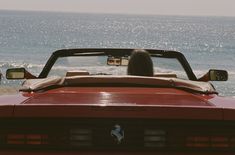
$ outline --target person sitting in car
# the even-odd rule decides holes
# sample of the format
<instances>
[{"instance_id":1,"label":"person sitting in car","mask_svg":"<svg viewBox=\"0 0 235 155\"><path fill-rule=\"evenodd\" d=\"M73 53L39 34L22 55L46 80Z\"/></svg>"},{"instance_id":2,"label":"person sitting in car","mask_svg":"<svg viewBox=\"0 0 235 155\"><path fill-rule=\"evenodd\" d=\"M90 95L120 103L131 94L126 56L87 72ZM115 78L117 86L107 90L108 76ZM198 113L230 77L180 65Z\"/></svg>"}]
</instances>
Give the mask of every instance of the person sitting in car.
<instances>
[{"instance_id":1,"label":"person sitting in car","mask_svg":"<svg viewBox=\"0 0 235 155\"><path fill-rule=\"evenodd\" d=\"M128 75L145 76L153 76L154 74L153 63L151 57L147 51L141 49L137 49L133 51L130 57L130 59L128 65L127 73Z\"/></svg>"}]
</instances>

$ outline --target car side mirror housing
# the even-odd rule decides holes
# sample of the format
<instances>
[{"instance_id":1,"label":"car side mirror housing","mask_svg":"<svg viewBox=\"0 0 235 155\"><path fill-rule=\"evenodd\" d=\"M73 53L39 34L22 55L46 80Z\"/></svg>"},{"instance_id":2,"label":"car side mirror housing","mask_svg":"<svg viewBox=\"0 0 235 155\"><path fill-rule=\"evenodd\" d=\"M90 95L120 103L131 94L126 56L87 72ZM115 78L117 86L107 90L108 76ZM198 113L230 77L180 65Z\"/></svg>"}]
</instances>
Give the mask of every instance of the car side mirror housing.
<instances>
[{"instance_id":1,"label":"car side mirror housing","mask_svg":"<svg viewBox=\"0 0 235 155\"><path fill-rule=\"evenodd\" d=\"M19 79L25 79L25 76L26 72L25 68L10 68L12 69L8 69L6 72L6 78L10 80Z\"/></svg>"},{"instance_id":2,"label":"car side mirror housing","mask_svg":"<svg viewBox=\"0 0 235 155\"><path fill-rule=\"evenodd\" d=\"M218 70L213 69L209 70L209 81L227 81L228 79L228 72L225 70Z\"/></svg>"}]
</instances>

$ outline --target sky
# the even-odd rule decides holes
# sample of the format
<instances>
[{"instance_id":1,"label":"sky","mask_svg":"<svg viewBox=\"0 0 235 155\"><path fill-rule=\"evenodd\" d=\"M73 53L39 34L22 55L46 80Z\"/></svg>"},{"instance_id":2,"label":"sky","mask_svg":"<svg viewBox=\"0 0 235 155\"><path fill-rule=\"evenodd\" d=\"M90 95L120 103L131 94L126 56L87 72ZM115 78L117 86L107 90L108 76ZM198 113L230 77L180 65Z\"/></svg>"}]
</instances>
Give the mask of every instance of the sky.
<instances>
[{"instance_id":1,"label":"sky","mask_svg":"<svg viewBox=\"0 0 235 155\"><path fill-rule=\"evenodd\" d=\"M22 10L45 11L68 12L95 13L134 14L145 14L158 15L175 15L212 16L235 16L235 0L0 0L0 10Z\"/></svg>"}]
</instances>

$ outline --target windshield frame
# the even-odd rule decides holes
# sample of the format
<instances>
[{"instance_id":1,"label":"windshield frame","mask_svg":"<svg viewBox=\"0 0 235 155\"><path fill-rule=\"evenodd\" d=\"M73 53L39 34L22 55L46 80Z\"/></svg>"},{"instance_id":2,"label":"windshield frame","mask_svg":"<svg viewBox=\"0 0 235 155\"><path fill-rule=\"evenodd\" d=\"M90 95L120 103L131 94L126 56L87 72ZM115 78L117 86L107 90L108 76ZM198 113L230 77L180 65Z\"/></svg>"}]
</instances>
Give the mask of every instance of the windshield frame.
<instances>
[{"instance_id":1,"label":"windshield frame","mask_svg":"<svg viewBox=\"0 0 235 155\"><path fill-rule=\"evenodd\" d=\"M119 57L126 56L130 56L132 52L135 49L123 49L97 48L99 49L91 48L83 48L81 49L64 49L53 52L51 56L48 60L43 69L38 77L39 78L46 78L48 75L51 69L57 60L58 59L62 57L77 56L114 56ZM175 51L158 50L152 49L145 49L151 56L152 57L175 58L176 59L177 59L182 66L187 75L189 80L197 81L197 79L190 66L188 62L182 53Z\"/></svg>"}]
</instances>

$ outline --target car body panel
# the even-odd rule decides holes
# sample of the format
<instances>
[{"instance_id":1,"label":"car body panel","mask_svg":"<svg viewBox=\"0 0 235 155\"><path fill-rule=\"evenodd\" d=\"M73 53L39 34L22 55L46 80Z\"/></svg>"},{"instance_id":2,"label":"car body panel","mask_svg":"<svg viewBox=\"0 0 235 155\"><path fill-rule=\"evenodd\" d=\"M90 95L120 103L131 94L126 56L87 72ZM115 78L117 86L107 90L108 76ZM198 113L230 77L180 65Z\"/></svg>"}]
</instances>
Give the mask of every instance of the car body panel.
<instances>
[{"instance_id":1,"label":"car body panel","mask_svg":"<svg viewBox=\"0 0 235 155\"><path fill-rule=\"evenodd\" d=\"M150 152L142 151L144 152L140 151L136 152L135 151L131 152L125 151L119 152L121 151L95 151L97 152L91 151L53 151L45 151L47 152L41 151L4 151L0 151L1 154L8 155L111 155L109 154L116 155L170 155L192 155L222 155L220 154L227 155L234 155L234 153L232 152L203 152L186 152L162 152L160 151L156 152L158 153L149 151Z\"/></svg>"},{"instance_id":2,"label":"car body panel","mask_svg":"<svg viewBox=\"0 0 235 155\"><path fill-rule=\"evenodd\" d=\"M0 106L5 105L11 105L20 104L27 100L31 95L27 96L29 97L23 95L23 93L17 93L19 94L11 95L4 95L0 96Z\"/></svg>"},{"instance_id":3,"label":"car body panel","mask_svg":"<svg viewBox=\"0 0 235 155\"><path fill-rule=\"evenodd\" d=\"M0 97L1 104L0 108L1 112L1 116L8 117L14 116L15 117L90 117L94 118L96 117L100 118L104 117L131 118L140 117L147 118L170 119L201 119L224 120L235 120L233 102L233 100L228 98L224 100L223 98L216 95L193 94L182 90L167 88L149 88L103 87L66 87L64 88L59 88L40 93L25 93L16 95L4 96Z\"/></svg>"},{"instance_id":4,"label":"car body panel","mask_svg":"<svg viewBox=\"0 0 235 155\"><path fill-rule=\"evenodd\" d=\"M73 104L104 105L131 105L146 106L144 105L152 106L156 105L161 106L159 105L166 106L166 105L173 106L214 106L205 100L199 98L195 95L184 91L170 88L152 88L114 87L66 87L50 90L45 93L39 93L22 104L42 104L40 105L47 104Z\"/></svg>"},{"instance_id":5,"label":"car body panel","mask_svg":"<svg viewBox=\"0 0 235 155\"><path fill-rule=\"evenodd\" d=\"M13 113L14 105L1 105L0 108L0 117L11 117Z\"/></svg>"},{"instance_id":6,"label":"car body panel","mask_svg":"<svg viewBox=\"0 0 235 155\"><path fill-rule=\"evenodd\" d=\"M14 110L14 106L17 104L19 104L25 101L26 99L27 101L27 97L22 96L22 94L19 94L15 95L6 95L0 96L0 117L11 117L13 114Z\"/></svg>"},{"instance_id":7,"label":"car body panel","mask_svg":"<svg viewBox=\"0 0 235 155\"><path fill-rule=\"evenodd\" d=\"M209 100L212 103L217 107L223 109L224 112L223 113L224 120L235 120L235 103L234 98L228 97L215 96L215 97Z\"/></svg>"},{"instance_id":8,"label":"car body panel","mask_svg":"<svg viewBox=\"0 0 235 155\"><path fill-rule=\"evenodd\" d=\"M0 133L0 154L9 155L18 155L22 154L27 155L56 155L73 155L77 154L90 155L94 154L98 155L113 154L132 155L152 154L165 155L169 154L176 155L184 155L188 154L195 155L225 154L230 155L235 153L235 135L232 130L235 129L235 100L218 96L214 88L210 83L206 83L206 87L201 87L205 83L199 81L194 74L183 54L175 51L153 50L146 50L154 57L177 58L187 74L189 80L174 78L169 79L150 77L136 77L129 75L125 78L120 78L104 73L102 77L98 74L92 74L87 77L79 78L82 76L67 77L63 77L52 84L48 80L48 75L51 69L59 57L76 56L130 56L134 49L65 49L54 52L44 67L43 70L36 79L30 79L36 83L22 90L19 94L8 96L0 96L0 117L4 125ZM91 145L83 150L78 147L72 146L74 137L84 136L88 136L87 142ZM119 145L111 133L117 130L124 137L124 130L127 141ZM232 147L224 152L222 150L230 144L234 144ZM145 144L154 144L153 149ZM205 149L200 147L206 142ZM217 142L221 145L214 149ZM132 142L140 142L140 145L135 144ZM48 139L47 144L42 140ZM36 80L43 80L43 84ZM29 79L24 84L30 83ZM200 85L193 84L191 83L200 83ZM56 144L61 141L63 144ZM41 147L39 144L46 145ZM57 146L61 147L61 151ZM148 79L147 82L143 79Z\"/></svg>"},{"instance_id":9,"label":"car body panel","mask_svg":"<svg viewBox=\"0 0 235 155\"><path fill-rule=\"evenodd\" d=\"M200 98L193 94L188 93L184 91L170 88L115 88L83 87L68 87L66 88L61 88L50 90L45 93L38 93L20 104L16 105L14 111L14 117L78 117L101 118L105 117L126 118L135 118L139 117L144 118L179 119L204 119L223 120L222 109L215 106L206 100Z\"/></svg>"},{"instance_id":10,"label":"car body panel","mask_svg":"<svg viewBox=\"0 0 235 155\"><path fill-rule=\"evenodd\" d=\"M19 105L15 107L14 113L14 117L68 117L75 118L73 117L90 118L137 118L142 117L140 118L173 119L188 119L223 120L223 110L216 108L207 109L209 108L189 107L182 107L182 108L171 106L148 107L132 106L92 106L62 105L26 105L28 106L23 105Z\"/></svg>"}]
</instances>

